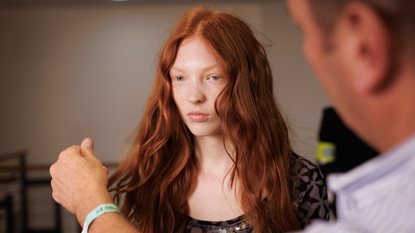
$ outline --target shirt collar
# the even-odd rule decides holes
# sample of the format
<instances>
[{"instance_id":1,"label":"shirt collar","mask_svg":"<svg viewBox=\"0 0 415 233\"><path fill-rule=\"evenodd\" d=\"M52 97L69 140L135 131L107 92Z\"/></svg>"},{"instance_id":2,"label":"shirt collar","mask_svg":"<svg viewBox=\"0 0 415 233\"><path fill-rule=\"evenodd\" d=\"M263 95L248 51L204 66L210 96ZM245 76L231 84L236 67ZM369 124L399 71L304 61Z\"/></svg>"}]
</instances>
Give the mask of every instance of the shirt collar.
<instances>
[{"instance_id":1,"label":"shirt collar","mask_svg":"<svg viewBox=\"0 0 415 233\"><path fill-rule=\"evenodd\" d=\"M341 190L353 190L366 184L377 178L389 173L399 167L403 165L412 160L415 161L415 133L409 137L390 150L368 161L346 173L342 174L332 174L328 176L327 181L330 190L334 192Z\"/></svg>"}]
</instances>

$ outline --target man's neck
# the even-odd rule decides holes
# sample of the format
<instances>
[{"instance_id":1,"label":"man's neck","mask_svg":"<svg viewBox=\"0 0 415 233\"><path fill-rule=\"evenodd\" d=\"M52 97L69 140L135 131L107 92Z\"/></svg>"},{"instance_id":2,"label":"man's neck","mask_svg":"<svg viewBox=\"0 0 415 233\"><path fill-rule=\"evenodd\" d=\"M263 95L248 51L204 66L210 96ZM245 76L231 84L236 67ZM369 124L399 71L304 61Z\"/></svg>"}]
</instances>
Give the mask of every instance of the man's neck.
<instances>
[{"instance_id":1,"label":"man's neck","mask_svg":"<svg viewBox=\"0 0 415 233\"><path fill-rule=\"evenodd\" d=\"M404 140L411 135L415 133L415 69L411 62L411 64L402 64L402 69L396 77L396 81L388 92L374 103L376 105L374 109L378 109L377 112L373 112L371 117L373 120L372 132L373 144L382 152L389 150Z\"/></svg>"}]
</instances>

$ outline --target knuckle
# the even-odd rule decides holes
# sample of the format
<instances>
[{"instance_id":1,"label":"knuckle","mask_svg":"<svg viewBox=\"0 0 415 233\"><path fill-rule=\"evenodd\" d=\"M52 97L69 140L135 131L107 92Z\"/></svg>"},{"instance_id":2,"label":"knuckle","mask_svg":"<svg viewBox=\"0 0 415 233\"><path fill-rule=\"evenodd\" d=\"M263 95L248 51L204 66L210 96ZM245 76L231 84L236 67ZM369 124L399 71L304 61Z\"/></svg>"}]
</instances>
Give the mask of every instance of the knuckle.
<instances>
[{"instance_id":1,"label":"knuckle","mask_svg":"<svg viewBox=\"0 0 415 233\"><path fill-rule=\"evenodd\" d=\"M59 154L59 159L68 159L80 153L79 148L79 146L72 146L70 147L69 147L63 151Z\"/></svg>"},{"instance_id":2,"label":"knuckle","mask_svg":"<svg viewBox=\"0 0 415 233\"><path fill-rule=\"evenodd\" d=\"M62 160L67 160L71 158L71 151L69 149L65 149L67 150L62 151L59 156L59 159Z\"/></svg>"},{"instance_id":3,"label":"knuckle","mask_svg":"<svg viewBox=\"0 0 415 233\"><path fill-rule=\"evenodd\" d=\"M62 151L59 155L59 159L61 159L68 156L68 154L67 150Z\"/></svg>"},{"instance_id":4,"label":"knuckle","mask_svg":"<svg viewBox=\"0 0 415 233\"><path fill-rule=\"evenodd\" d=\"M56 167L55 169L56 165L57 164L55 164L51 165L51 167L49 168L49 172L52 177L56 174Z\"/></svg>"},{"instance_id":5,"label":"knuckle","mask_svg":"<svg viewBox=\"0 0 415 233\"><path fill-rule=\"evenodd\" d=\"M71 145L68 149L68 150L75 151L76 151L76 149L80 146L74 145L72 147Z\"/></svg>"},{"instance_id":6,"label":"knuckle","mask_svg":"<svg viewBox=\"0 0 415 233\"><path fill-rule=\"evenodd\" d=\"M52 177L50 184L51 183L52 192L54 189L55 191L55 182L53 178Z\"/></svg>"},{"instance_id":7,"label":"knuckle","mask_svg":"<svg viewBox=\"0 0 415 233\"><path fill-rule=\"evenodd\" d=\"M53 191L52 194L53 199L57 202L60 203L59 199L55 191Z\"/></svg>"}]
</instances>

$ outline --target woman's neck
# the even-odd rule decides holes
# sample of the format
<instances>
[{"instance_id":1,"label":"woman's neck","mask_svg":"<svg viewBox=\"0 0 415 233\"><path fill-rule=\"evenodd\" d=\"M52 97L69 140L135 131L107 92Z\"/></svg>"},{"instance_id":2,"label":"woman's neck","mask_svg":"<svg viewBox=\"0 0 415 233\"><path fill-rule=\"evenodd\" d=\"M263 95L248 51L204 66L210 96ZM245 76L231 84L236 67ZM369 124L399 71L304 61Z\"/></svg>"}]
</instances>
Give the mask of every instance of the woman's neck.
<instances>
[{"instance_id":1,"label":"woman's neck","mask_svg":"<svg viewBox=\"0 0 415 233\"><path fill-rule=\"evenodd\" d=\"M232 154L232 150L229 144L226 149L223 143L222 135L217 136L199 137L195 137L195 154L198 162L200 166L200 172L209 172L207 173L215 172L217 175L223 172L227 172L233 163L226 150Z\"/></svg>"},{"instance_id":2,"label":"woman's neck","mask_svg":"<svg viewBox=\"0 0 415 233\"><path fill-rule=\"evenodd\" d=\"M195 153L199 166L196 187L188 200L189 206L189 216L199 220L216 221L222 221L232 219L243 214L237 190L238 182L235 182L233 186L230 186L230 179L229 172L232 167L233 162L227 153L223 144L222 136L216 137L211 136L207 137L195 137ZM233 150L229 142L227 146L228 151L232 157Z\"/></svg>"}]
</instances>

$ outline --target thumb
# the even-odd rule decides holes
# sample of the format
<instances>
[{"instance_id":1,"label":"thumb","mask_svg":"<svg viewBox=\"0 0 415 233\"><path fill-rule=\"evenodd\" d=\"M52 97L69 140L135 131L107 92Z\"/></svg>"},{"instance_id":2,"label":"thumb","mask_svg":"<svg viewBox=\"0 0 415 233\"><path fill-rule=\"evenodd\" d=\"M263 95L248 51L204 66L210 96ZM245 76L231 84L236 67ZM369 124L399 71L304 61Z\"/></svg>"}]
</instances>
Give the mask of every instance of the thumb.
<instances>
[{"instance_id":1,"label":"thumb","mask_svg":"<svg viewBox=\"0 0 415 233\"><path fill-rule=\"evenodd\" d=\"M93 140L89 138L85 138L82 143L81 146L81 154L83 157L94 156L94 144Z\"/></svg>"}]
</instances>

